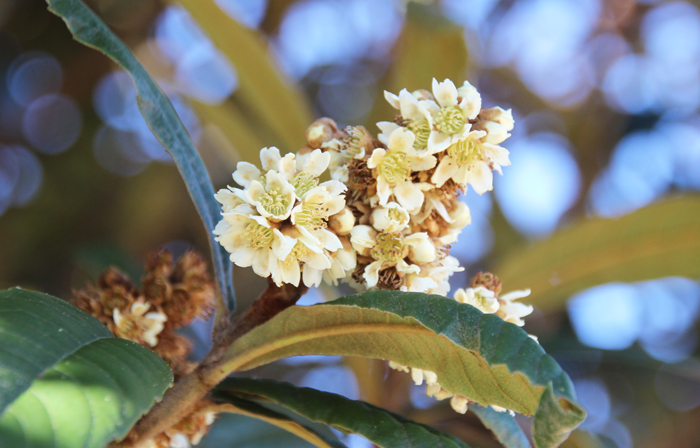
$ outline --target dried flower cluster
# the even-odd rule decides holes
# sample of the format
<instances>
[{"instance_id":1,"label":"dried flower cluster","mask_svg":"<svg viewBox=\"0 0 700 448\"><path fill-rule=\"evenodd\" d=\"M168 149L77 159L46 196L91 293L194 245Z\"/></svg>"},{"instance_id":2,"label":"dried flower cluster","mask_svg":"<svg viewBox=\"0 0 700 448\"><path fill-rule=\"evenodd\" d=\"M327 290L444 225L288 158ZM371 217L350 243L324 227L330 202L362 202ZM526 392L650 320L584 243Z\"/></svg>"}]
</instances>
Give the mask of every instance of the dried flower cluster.
<instances>
[{"instance_id":1,"label":"dried flower cluster","mask_svg":"<svg viewBox=\"0 0 700 448\"><path fill-rule=\"evenodd\" d=\"M188 251L174 263L171 254L165 250L151 255L147 258L145 275L141 279L142 288L137 288L124 273L113 267L109 268L100 276L97 285L88 285L85 289L74 291L74 304L103 322L116 336L136 342L150 348L168 363L176 378L182 377L194 367L186 359L192 348L190 341L174 331L189 324L197 317L207 318L215 307L215 288L203 258L194 251ZM194 413L179 424L150 441L145 445L159 448L188 447L200 440L213 420L213 415Z\"/></svg>"},{"instance_id":2,"label":"dried flower cluster","mask_svg":"<svg viewBox=\"0 0 700 448\"><path fill-rule=\"evenodd\" d=\"M277 148L264 148L260 154L262 170L247 162L239 162L232 179L242 187L219 190L216 197L222 206L223 217L214 232L236 265L253 268L258 275L271 278L277 284L317 286L323 281L333 285L343 280L359 290L385 289L448 295L450 275L462 270L457 259L449 255L450 246L471 220L469 209L458 197L470 187L480 194L493 189L493 169L501 174L501 167L509 164L508 151L499 145L510 136L514 123L511 111L498 108L482 108L480 93L467 82L458 88L449 79L442 82L433 79L432 90L402 91L397 95L385 91L385 99L398 111L393 120L376 123L380 131L376 138L363 126L339 128L332 119L322 118L313 123L306 132L307 144L297 153L282 156ZM476 306L484 312L497 313L507 320L522 325L522 317L532 309L512 301L524 294L516 293L499 297L500 287L482 275L479 284L457 292L455 299ZM466 413L467 399L449 394L441 388L434 373L413 369L412 374L417 383L426 378L429 394L440 398L452 397L453 408ZM390 363L393 368L409 371L408 367Z\"/></svg>"}]
</instances>

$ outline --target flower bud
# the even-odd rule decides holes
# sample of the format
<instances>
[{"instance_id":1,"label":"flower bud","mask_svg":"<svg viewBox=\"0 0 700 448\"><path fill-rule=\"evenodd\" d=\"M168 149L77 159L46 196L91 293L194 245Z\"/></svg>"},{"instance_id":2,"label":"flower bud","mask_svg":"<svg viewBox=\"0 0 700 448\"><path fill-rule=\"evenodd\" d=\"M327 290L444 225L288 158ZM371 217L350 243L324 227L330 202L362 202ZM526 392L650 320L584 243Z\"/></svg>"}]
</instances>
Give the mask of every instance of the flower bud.
<instances>
[{"instance_id":1,"label":"flower bud","mask_svg":"<svg viewBox=\"0 0 700 448\"><path fill-rule=\"evenodd\" d=\"M369 226L363 225L354 226L350 233L351 237L351 244L357 253L362 256L370 256L373 248L376 244L377 232Z\"/></svg>"},{"instance_id":2,"label":"flower bud","mask_svg":"<svg viewBox=\"0 0 700 448\"><path fill-rule=\"evenodd\" d=\"M421 369L416 368L412 368L411 371L411 375L413 380L416 385L421 385L423 382L424 377L423 372Z\"/></svg>"},{"instance_id":3,"label":"flower bud","mask_svg":"<svg viewBox=\"0 0 700 448\"><path fill-rule=\"evenodd\" d=\"M327 118L321 118L313 122L306 131L306 138L310 147L315 149L320 148L323 143L332 139L338 132L338 128L334 120Z\"/></svg>"},{"instance_id":4,"label":"flower bud","mask_svg":"<svg viewBox=\"0 0 700 448\"><path fill-rule=\"evenodd\" d=\"M471 223L471 218L470 211L468 207L464 202L460 201L456 201L455 206L449 213L449 215L453 222L448 226L455 229L461 229L465 227Z\"/></svg>"},{"instance_id":5,"label":"flower bud","mask_svg":"<svg viewBox=\"0 0 700 448\"><path fill-rule=\"evenodd\" d=\"M345 207L341 211L334 215L329 218L328 224L331 230L332 230L337 234L341 236L349 234L355 225L355 218L352 212L349 208Z\"/></svg>"},{"instance_id":6,"label":"flower bud","mask_svg":"<svg viewBox=\"0 0 700 448\"><path fill-rule=\"evenodd\" d=\"M437 253L434 245L426 235L424 238L416 238L406 242L409 244L409 258L416 263L426 263L434 261Z\"/></svg>"},{"instance_id":7,"label":"flower bud","mask_svg":"<svg viewBox=\"0 0 700 448\"><path fill-rule=\"evenodd\" d=\"M395 370L402 371L408 373L409 373L409 368L406 366L400 364L393 361L389 361L389 367Z\"/></svg>"},{"instance_id":8,"label":"flower bud","mask_svg":"<svg viewBox=\"0 0 700 448\"><path fill-rule=\"evenodd\" d=\"M468 400L464 397L460 395L454 395L451 400L450 403L453 409L457 412L461 414L465 414L468 409Z\"/></svg>"},{"instance_id":9,"label":"flower bud","mask_svg":"<svg viewBox=\"0 0 700 448\"><path fill-rule=\"evenodd\" d=\"M487 132L486 136L482 137L481 141L486 143L497 144L501 143L509 137L510 137L510 134L504 126L496 122L492 121L478 121L472 128L472 130L482 130Z\"/></svg>"},{"instance_id":10,"label":"flower bud","mask_svg":"<svg viewBox=\"0 0 700 448\"><path fill-rule=\"evenodd\" d=\"M424 369L423 374L427 385L433 385L437 384L437 373L425 370Z\"/></svg>"},{"instance_id":11,"label":"flower bud","mask_svg":"<svg viewBox=\"0 0 700 448\"><path fill-rule=\"evenodd\" d=\"M415 91L411 94L420 101L429 100L435 101L435 99L433 95L430 91L424 89L420 89Z\"/></svg>"},{"instance_id":12,"label":"flower bud","mask_svg":"<svg viewBox=\"0 0 700 448\"><path fill-rule=\"evenodd\" d=\"M492 108L482 109L479 114L479 119L495 122L501 125L508 131L512 130L514 126L514 121L511 109L505 110L499 107L494 107Z\"/></svg>"}]
</instances>

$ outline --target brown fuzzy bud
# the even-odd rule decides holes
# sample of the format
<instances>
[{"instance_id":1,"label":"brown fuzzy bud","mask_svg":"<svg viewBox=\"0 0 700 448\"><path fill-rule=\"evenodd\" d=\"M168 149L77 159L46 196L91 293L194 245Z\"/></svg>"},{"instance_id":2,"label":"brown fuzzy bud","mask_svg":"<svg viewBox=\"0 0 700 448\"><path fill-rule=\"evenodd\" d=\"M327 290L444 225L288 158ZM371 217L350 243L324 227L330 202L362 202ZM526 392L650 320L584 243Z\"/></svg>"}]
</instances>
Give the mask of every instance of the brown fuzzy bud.
<instances>
[{"instance_id":1,"label":"brown fuzzy bud","mask_svg":"<svg viewBox=\"0 0 700 448\"><path fill-rule=\"evenodd\" d=\"M320 148L322 144L338 136L339 130L335 121L329 118L320 118L312 123L306 131L306 139L309 146L313 149Z\"/></svg>"},{"instance_id":2,"label":"brown fuzzy bud","mask_svg":"<svg viewBox=\"0 0 700 448\"><path fill-rule=\"evenodd\" d=\"M482 286L489 290L493 291L496 297L501 293L502 283L499 278L495 275L491 273L487 272L478 272L471 280L471 287L475 288L479 286Z\"/></svg>"}]
</instances>

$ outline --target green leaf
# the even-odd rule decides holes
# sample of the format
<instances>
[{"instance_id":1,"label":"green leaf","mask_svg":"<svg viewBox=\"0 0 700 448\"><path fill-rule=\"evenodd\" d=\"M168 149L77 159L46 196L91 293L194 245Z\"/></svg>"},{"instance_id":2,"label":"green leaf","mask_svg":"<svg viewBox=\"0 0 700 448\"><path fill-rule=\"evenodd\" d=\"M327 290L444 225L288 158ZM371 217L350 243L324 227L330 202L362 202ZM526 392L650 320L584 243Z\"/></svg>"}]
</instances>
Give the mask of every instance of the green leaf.
<instances>
[{"instance_id":1,"label":"green leaf","mask_svg":"<svg viewBox=\"0 0 700 448\"><path fill-rule=\"evenodd\" d=\"M533 415L541 424L535 426L536 440L545 441L552 437L570 433L585 417L585 412L577 402L571 381L554 360L518 326L505 322L495 315L483 314L476 308L439 296L391 291L372 291L309 307L291 307L239 339L227 349L224 371L245 370L286 357L311 354L357 356L391 360L400 364L435 372L441 385L450 392L463 395L481 405L497 405L525 415ZM556 446L556 443L539 443L538 448Z\"/></svg>"},{"instance_id":2,"label":"green leaf","mask_svg":"<svg viewBox=\"0 0 700 448\"><path fill-rule=\"evenodd\" d=\"M209 432L196 448L270 448L274 447L287 448L310 448L314 445L277 426L260 419L241 414L229 413L221 413L217 418Z\"/></svg>"},{"instance_id":3,"label":"green leaf","mask_svg":"<svg viewBox=\"0 0 700 448\"><path fill-rule=\"evenodd\" d=\"M377 446L389 448L400 447L466 447L468 446L453 436L442 433L428 426L417 423L398 415L364 402L352 400L336 394L324 392L309 388L300 388L292 385L271 380L264 380L245 378L228 378L217 387L214 393L215 397L229 399L233 397L264 399L283 406L296 413L312 421L323 423L343 432L362 435Z\"/></svg>"},{"instance_id":4,"label":"green leaf","mask_svg":"<svg viewBox=\"0 0 700 448\"><path fill-rule=\"evenodd\" d=\"M115 338L102 323L80 310L56 298L40 293L18 289L0 291L0 382L4 385L0 390L4 411L0 420L0 448L51 448L66 447L101 448L113 439L123 437L140 416L163 394L172 381L172 373L163 360L150 350L130 341Z\"/></svg>"},{"instance_id":5,"label":"green leaf","mask_svg":"<svg viewBox=\"0 0 700 448\"><path fill-rule=\"evenodd\" d=\"M137 90L137 100L142 114L153 134L174 159L207 230L212 252L212 257L221 294L230 312L235 308L235 298L232 280L232 265L227 253L214 239L213 231L217 223L221 219L220 208L214 197L214 190L205 167L187 132L169 100L126 46L102 21L98 16L79 0L47 0L49 10L63 19L76 40L107 55L130 74Z\"/></svg>"},{"instance_id":6,"label":"green leaf","mask_svg":"<svg viewBox=\"0 0 700 448\"><path fill-rule=\"evenodd\" d=\"M100 322L82 311L59 299L40 293L15 288L0 292L0 413L29 387L34 379L62 359L72 354L83 346L100 339L113 337L112 333Z\"/></svg>"},{"instance_id":7,"label":"green leaf","mask_svg":"<svg viewBox=\"0 0 700 448\"><path fill-rule=\"evenodd\" d=\"M54 448L65 447L102 448L112 440L124 437L132 426L154 403L164 392L172 381L172 375L166 364L154 353L136 343L122 339L112 338L99 340L82 348L50 369L10 406L0 420L0 447L26 448Z\"/></svg>"},{"instance_id":8,"label":"green leaf","mask_svg":"<svg viewBox=\"0 0 700 448\"><path fill-rule=\"evenodd\" d=\"M613 281L631 282L670 276L700 277L700 195L688 195L659 202L617 219L594 218L585 220L557 232L547 239L525 248L516 249L493 269L508 289L532 288L533 294L528 301L544 311L559 309L573 293L597 285Z\"/></svg>"},{"instance_id":9,"label":"green leaf","mask_svg":"<svg viewBox=\"0 0 700 448\"><path fill-rule=\"evenodd\" d=\"M515 420L515 418L506 412L498 412L489 407L484 407L476 405L468 408L475 413L482 422L486 428L490 429L501 443L507 448L531 448L531 444L522 429Z\"/></svg>"},{"instance_id":10,"label":"green leaf","mask_svg":"<svg viewBox=\"0 0 700 448\"><path fill-rule=\"evenodd\" d=\"M271 424L292 434L320 448L346 448L326 426L324 431L319 431L311 426L320 426L302 417L286 415L287 413L278 412L254 401L242 399L234 396L226 396L228 402L216 407L217 411L224 412L234 413L255 418Z\"/></svg>"},{"instance_id":11,"label":"green leaf","mask_svg":"<svg viewBox=\"0 0 700 448\"><path fill-rule=\"evenodd\" d=\"M286 79L274 62L268 46L263 37L255 31L247 28L222 11L213 0L169 0L183 6L199 24L217 48L221 50L235 66L239 79L240 85L234 96L245 108L246 115L257 117L257 122L271 129L266 134L267 139L276 138L286 149L295 151L305 143L305 131L313 119L307 103L300 92Z\"/></svg>"}]
</instances>

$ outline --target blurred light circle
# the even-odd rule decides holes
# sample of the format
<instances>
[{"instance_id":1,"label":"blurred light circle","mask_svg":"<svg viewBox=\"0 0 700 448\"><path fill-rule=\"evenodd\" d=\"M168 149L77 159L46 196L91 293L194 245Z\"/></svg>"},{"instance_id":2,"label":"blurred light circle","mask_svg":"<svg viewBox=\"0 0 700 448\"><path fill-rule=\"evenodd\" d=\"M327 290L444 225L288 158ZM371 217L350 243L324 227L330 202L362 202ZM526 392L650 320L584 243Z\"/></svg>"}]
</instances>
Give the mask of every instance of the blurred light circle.
<instances>
[{"instance_id":1,"label":"blurred light circle","mask_svg":"<svg viewBox=\"0 0 700 448\"><path fill-rule=\"evenodd\" d=\"M629 430L626 425L619 421L614 419L612 419L604 429L598 434L601 436L610 440L616 448L633 448L633 440Z\"/></svg>"},{"instance_id":2,"label":"blurred light circle","mask_svg":"<svg viewBox=\"0 0 700 448\"><path fill-rule=\"evenodd\" d=\"M188 12L184 8L177 6L167 6L159 16L156 22L155 31L156 42L161 50L172 63L177 63L186 52L193 47L209 43L209 40Z\"/></svg>"},{"instance_id":3,"label":"blurred light circle","mask_svg":"<svg viewBox=\"0 0 700 448\"><path fill-rule=\"evenodd\" d=\"M359 398L359 388L354 373L347 367L340 364L335 366L325 366L314 369L304 376L299 386L313 388L325 392L335 393L355 400Z\"/></svg>"},{"instance_id":4,"label":"blurred light circle","mask_svg":"<svg viewBox=\"0 0 700 448\"><path fill-rule=\"evenodd\" d=\"M593 347L608 350L620 350L630 347L637 339L642 329L643 309L640 305L635 287L631 285L619 283L610 283L588 289L575 295L569 300L567 308L572 325L578 338L583 344Z\"/></svg>"},{"instance_id":5,"label":"blurred light circle","mask_svg":"<svg viewBox=\"0 0 700 448\"><path fill-rule=\"evenodd\" d=\"M209 43L191 49L178 61L175 73L175 81L180 85L187 95L205 103L214 104L219 104L234 92L238 86L238 78L234 68L225 56Z\"/></svg>"},{"instance_id":6,"label":"blurred light circle","mask_svg":"<svg viewBox=\"0 0 700 448\"><path fill-rule=\"evenodd\" d=\"M531 236L543 236L553 231L562 215L576 200L580 187L580 175L577 163L567 149L568 141L562 137L552 134L536 134L526 139L516 140L511 144L505 143L511 152L510 159L513 165L504 167L504 177L495 174L494 191L505 216L520 231Z\"/></svg>"},{"instance_id":7,"label":"blurred light circle","mask_svg":"<svg viewBox=\"0 0 700 448\"><path fill-rule=\"evenodd\" d=\"M9 147L0 147L0 214L4 213L8 207L12 204L15 188L20 175L20 162L17 155Z\"/></svg>"},{"instance_id":8,"label":"blurred light circle","mask_svg":"<svg viewBox=\"0 0 700 448\"><path fill-rule=\"evenodd\" d=\"M13 206L23 206L29 203L34 199L40 188L43 180L43 169L39 160L35 154L24 147L17 145L6 148L14 153L17 159L19 167L19 175L16 182L13 194Z\"/></svg>"},{"instance_id":9,"label":"blurred light circle","mask_svg":"<svg viewBox=\"0 0 700 448\"><path fill-rule=\"evenodd\" d=\"M655 390L658 397L661 402L670 409L677 411L687 411L696 408L700 403L700 361L690 358L679 363L662 366L657 373L655 379Z\"/></svg>"},{"instance_id":10,"label":"blurred light circle","mask_svg":"<svg viewBox=\"0 0 700 448\"><path fill-rule=\"evenodd\" d=\"M604 382L597 378L591 378L589 379L581 379L574 381L574 384L578 399L587 412L586 420L581 424L581 429L592 432L598 432L606 426L611 417L611 400L606 386Z\"/></svg>"},{"instance_id":11,"label":"blurred light circle","mask_svg":"<svg viewBox=\"0 0 700 448\"><path fill-rule=\"evenodd\" d=\"M649 11L644 17L641 28L642 39L646 52L651 56L667 62L674 63L690 62L696 60L700 57L700 12L697 7L682 1L672 1L660 5Z\"/></svg>"},{"instance_id":12,"label":"blurred light circle","mask_svg":"<svg viewBox=\"0 0 700 448\"><path fill-rule=\"evenodd\" d=\"M136 92L135 87L128 73L122 70L117 70L106 75L100 80L95 89L93 97L93 105L97 113L103 121L111 126L121 130L134 130L138 127L137 122L142 120L141 116L136 100Z\"/></svg>"},{"instance_id":13,"label":"blurred light circle","mask_svg":"<svg viewBox=\"0 0 700 448\"><path fill-rule=\"evenodd\" d=\"M7 96L0 95L0 134L4 137L18 140L22 139L22 121L24 113L24 108Z\"/></svg>"},{"instance_id":14,"label":"blurred light circle","mask_svg":"<svg viewBox=\"0 0 700 448\"><path fill-rule=\"evenodd\" d=\"M12 98L19 104L26 107L40 97L52 93L56 93L60 90L63 79L63 73L60 65L58 61L50 55L41 53L26 53L12 64L7 74L7 88Z\"/></svg>"},{"instance_id":15,"label":"blurred light circle","mask_svg":"<svg viewBox=\"0 0 700 448\"><path fill-rule=\"evenodd\" d=\"M595 212L601 216L612 217L620 216L647 205L667 191L673 180L674 168L674 152L672 140L655 131L639 131L627 135L619 142L614 151L609 167L600 174L593 184L589 194L591 203Z\"/></svg>"},{"instance_id":16,"label":"blurred light circle","mask_svg":"<svg viewBox=\"0 0 700 448\"><path fill-rule=\"evenodd\" d=\"M607 101L613 108L626 113L637 114L652 108L655 104L658 88L652 77L650 64L642 55L628 54L621 57L611 64L604 78L602 87Z\"/></svg>"},{"instance_id":17,"label":"blurred light circle","mask_svg":"<svg viewBox=\"0 0 700 448\"><path fill-rule=\"evenodd\" d=\"M264 18L267 5L267 0L215 0L219 7L230 16L234 18L238 21L251 28L256 28Z\"/></svg>"},{"instance_id":18,"label":"blurred light circle","mask_svg":"<svg viewBox=\"0 0 700 448\"><path fill-rule=\"evenodd\" d=\"M128 151L138 147L139 144L136 136L133 132L123 131L102 125L96 134L93 143L93 153L98 163L104 168L114 173L124 176L132 176L139 173L146 167L148 163L135 160L134 154L129 155Z\"/></svg>"},{"instance_id":19,"label":"blurred light circle","mask_svg":"<svg viewBox=\"0 0 700 448\"><path fill-rule=\"evenodd\" d=\"M694 189L700 189L700 146L700 128L699 130L697 117L695 122L686 123L666 122L662 122L656 127L662 136L671 142L670 147L673 153L674 161L674 184L681 188Z\"/></svg>"},{"instance_id":20,"label":"blurred light circle","mask_svg":"<svg viewBox=\"0 0 700 448\"><path fill-rule=\"evenodd\" d=\"M74 144L80 133L82 125L82 118L79 108L72 98L58 94L52 94L43 96L31 103L25 112L23 119L23 131L25 139L38 151L48 154L57 154L67 149Z\"/></svg>"}]
</instances>

